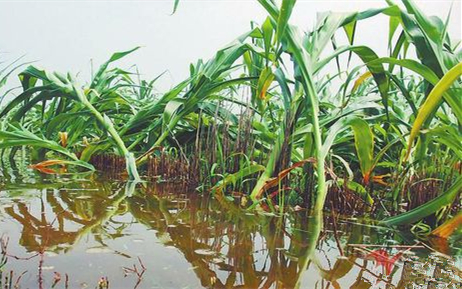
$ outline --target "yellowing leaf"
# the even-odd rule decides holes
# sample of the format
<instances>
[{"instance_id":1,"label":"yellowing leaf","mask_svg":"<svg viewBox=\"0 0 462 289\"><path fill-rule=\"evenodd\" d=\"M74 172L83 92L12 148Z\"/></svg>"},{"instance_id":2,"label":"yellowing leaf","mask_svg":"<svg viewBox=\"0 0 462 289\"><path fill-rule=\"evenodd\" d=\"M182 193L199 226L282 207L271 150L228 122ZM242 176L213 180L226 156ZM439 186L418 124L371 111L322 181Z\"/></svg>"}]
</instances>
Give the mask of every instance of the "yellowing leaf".
<instances>
[{"instance_id":1,"label":"yellowing leaf","mask_svg":"<svg viewBox=\"0 0 462 289\"><path fill-rule=\"evenodd\" d=\"M369 71L367 71L367 72L361 75L355 82L353 87L351 91L351 93L354 93L363 82L372 76L372 73Z\"/></svg>"},{"instance_id":2,"label":"yellowing leaf","mask_svg":"<svg viewBox=\"0 0 462 289\"><path fill-rule=\"evenodd\" d=\"M455 66L442 77L440 81L436 84L419 110L418 114L412 128L409 139L408 144L407 152L405 158L406 161L409 156L411 151L412 145L419 132L421 128L424 123L432 113L434 111L437 109L445 93L451 86L462 74L462 62Z\"/></svg>"},{"instance_id":3,"label":"yellowing leaf","mask_svg":"<svg viewBox=\"0 0 462 289\"><path fill-rule=\"evenodd\" d=\"M30 165L29 168L35 169L36 170L42 173L49 174L57 174L59 173L55 170L47 167L60 164L65 164L66 162L67 161L59 160L48 160L39 163Z\"/></svg>"},{"instance_id":4,"label":"yellowing leaf","mask_svg":"<svg viewBox=\"0 0 462 289\"><path fill-rule=\"evenodd\" d=\"M265 98L266 100L266 94L269 87L273 81L275 77L270 67L265 67L261 73L258 82L258 87L257 89L259 98L264 100Z\"/></svg>"},{"instance_id":5,"label":"yellowing leaf","mask_svg":"<svg viewBox=\"0 0 462 289\"><path fill-rule=\"evenodd\" d=\"M29 167L32 168L42 167L46 167L59 164L63 164L67 162L63 160L48 160L39 163L30 165Z\"/></svg>"},{"instance_id":6,"label":"yellowing leaf","mask_svg":"<svg viewBox=\"0 0 462 289\"><path fill-rule=\"evenodd\" d=\"M384 178L392 177L391 176L391 174L387 174L383 175L373 176L372 179L373 182L376 183L380 184L384 186L388 186L389 185L385 180L384 182Z\"/></svg>"},{"instance_id":7,"label":"yellowing leaf","mask_svg":"<svg viewBox=\"0 0 462 289\"><path fill-rule=\"evenodd\" d=\"M68 133L66 132L59 132L58 134L60 138L60 142L61 146L66 147L67 147L68 137Z\"/></svg>"},{"instance_id":8,"label":"yellowing leaf","mask_svg":"<svg viewBox=\"0 0 462 289\"><path fill-rule=\"evenodd\" d=\"M456 230L460 227L462 226L462 212L459 212L458 215L447 221L432 232L431 235L442 238L446 239L450 237L454 232Z\"/></svg>"},{"instance_id":9,"label":"yellowing leaf","mask_svg":"<svg viewBox=\"0 0 462 289\"><path fill-rule=\"evenodd\" d=\"M314 163L317 161L313 158L309 158L295 163L290 167L279 172L277 177L272 178L266 182L262 188L260 190L257 196L258 199L265 191L266 191L273 187L277 186L281 180L285 178L293 169L303 166L304 164L309 162Z\"/></svg>"}]
</instances>

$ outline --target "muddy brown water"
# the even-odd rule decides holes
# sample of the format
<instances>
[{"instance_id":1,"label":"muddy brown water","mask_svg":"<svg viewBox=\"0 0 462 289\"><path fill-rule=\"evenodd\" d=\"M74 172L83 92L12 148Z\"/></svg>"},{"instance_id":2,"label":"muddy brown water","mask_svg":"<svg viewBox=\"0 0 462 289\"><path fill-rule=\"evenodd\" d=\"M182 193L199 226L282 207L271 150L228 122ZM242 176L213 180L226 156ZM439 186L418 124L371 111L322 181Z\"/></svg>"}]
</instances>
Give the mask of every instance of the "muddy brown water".
<instances>
[{"instance_id":1,"label":"muddy brown water","mask_svg":"<svg viewBox=\"0 0 462 289\"><path fill-rule=\"evenodd\" d=\"M324 219L324 228L313 255L309 253L310 222L314 221L307 211L294 212L281 216L226 209L213 199L187 190L179 185L144 183L135 185L122 182L96 180L88 177L61 177L53 179L30 179L0 184L0 232L4 243L8 240L3 268L3 287L6 275L13 271L13 287L17 281L18 288L105 288L101 278L107 278L110 288L349 288L440 288L462 288L460 272L462 255L459 242L441 241L428 243L439 251L422 247L412 235L381 226L368 220L339 218L334 226L330 215Z\"/></svg>"}]
</instances>

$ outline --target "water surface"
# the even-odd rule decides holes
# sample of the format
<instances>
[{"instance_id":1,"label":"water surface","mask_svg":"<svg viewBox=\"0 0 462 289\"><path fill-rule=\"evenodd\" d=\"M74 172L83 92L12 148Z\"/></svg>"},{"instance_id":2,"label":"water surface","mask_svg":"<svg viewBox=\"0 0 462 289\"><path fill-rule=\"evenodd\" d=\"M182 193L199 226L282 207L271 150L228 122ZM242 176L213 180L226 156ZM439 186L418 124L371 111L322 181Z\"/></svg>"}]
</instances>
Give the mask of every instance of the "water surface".
<instances>
[{"instance_id":1,"label":"water surface","mask_svg":"<svg viewBox=\"0 0 462 289\"><path fill-rule=\"evenodd\" d=\"M51 288L56 281L55 288L98 288L99 279L108 277L109 288L295 288L407 288L413 282L428 288L439 283L460 282L461 278L452 273L460 269L460 244L441 241L433 244L441 253L425 248L410 234L392 230L362 219L340 218L334 224L330 213L324 220L325 228L312 256L309 252L310 222L314 221L307 211L291 212L283 217L272 214L255 214L238 209L238 205L225 207L211 198L177 185L148 183L138 184L73 177L60 179L24 180L3 184L0 190L0 235L9 240L7 249L8 261L4 267L5 271L14 270L14 281L25 271L19 282L21 288Z\"/></svg>"}]
</instances>

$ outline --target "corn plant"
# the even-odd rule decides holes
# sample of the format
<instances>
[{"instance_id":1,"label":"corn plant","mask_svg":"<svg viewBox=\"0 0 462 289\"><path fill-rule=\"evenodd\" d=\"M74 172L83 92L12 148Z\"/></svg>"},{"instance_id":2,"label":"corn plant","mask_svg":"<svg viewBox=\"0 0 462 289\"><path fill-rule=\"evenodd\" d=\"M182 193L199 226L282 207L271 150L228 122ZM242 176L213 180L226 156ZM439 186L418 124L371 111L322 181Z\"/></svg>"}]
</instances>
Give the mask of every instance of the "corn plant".
<instances>
[{"instance_id":1,"label":"corn plant","mask_svg":"<svg viewBox=\"0 0 462 289\"><path fill-rule=\"evenodd\" d=\"M12 100L0 113L0 117L10 116L11 121L19 121L24 118L29 111L34 109L38 103L42 103L42 119L47 106L47 101L51 101L51 114L63 122L62 116L68 117L69 109L73 112L73 118L77 115L85 115L93 117L108 135L109 134L119 151L126 158L127 169L130 179L136 180L140 180L133 155L127 149L124 142L119 135L111 119L105 114L96 109L95 104L104 93L104 89L118 74L107 70L108 65L133 51L133 50L125 52L116 53L105 63L103 64L95 75L90 86L86 89L82 88L70 74L66 76L56 73L52 73L30 66L20 75L21 81L25 91ZM38 81L42 82L40 86L36 85Z\"/></svg>"},{"instance_id":2,"label":"corn plant","mask_svg":"<svg viewBox=\"0 0 462 289\"><path fill-rule=\"evenodd\" d=\"M112 63L137 49L116 53L98 69L88 84L80 85L74 77L45 71L31 66L18 75L24 91L1 108L0 148L9 150L11 157L21 145L35 147L43 159L46 152L63 156L67 163L93 170L89 163L95 154L108 152L124 157L130 179L139 180L138 169L143 170L151 157L167 152L180 157L187 163L192 159L203 177L201 189L210 188L222 202L227 189L231 187L252 199L251 209L259 205L274 209L274 199L278 199L282 211L291 194L308 199L318 219L313 226L317 233L321 225L321 216L330 187L344 187L358 195L370 206L382 206L384 215L396 214L405 194L411 180L425 174L433 159L444 155L434 148L448 153L441 161L457 165L462 159L461 135L462 119L462 104L460 97L461 54L447 33L449 21L424 15L411 0L403 0L404 7L387 0L382 8L349 13L322 13L311 31L302 31L291 24L291 15L296 7L296 1L257 0L267 13L260 25L252 21L250 30L220 50L207 61L199 60L190 66L190 75L165 93L157 93L154 87L157 77L150 81L140 79L139 73L110 67ZM384 222L390 225L417 222L451 205L460 193L461 186L460 175L444 166L446 192L402 215L386 218ZM355 44L358 22L379 15L389 18L388 53L379 56L368 46ZM284 186L292 181L291 177L301 179L295 186ZM341 33L347 36L343 44L338 39ZM173 14L178 9L179 1L174 1ZM10 75L9 69L3 69L0 75ZM387 176L395 181L386 182Z\"/></svg>"}]
</instances>

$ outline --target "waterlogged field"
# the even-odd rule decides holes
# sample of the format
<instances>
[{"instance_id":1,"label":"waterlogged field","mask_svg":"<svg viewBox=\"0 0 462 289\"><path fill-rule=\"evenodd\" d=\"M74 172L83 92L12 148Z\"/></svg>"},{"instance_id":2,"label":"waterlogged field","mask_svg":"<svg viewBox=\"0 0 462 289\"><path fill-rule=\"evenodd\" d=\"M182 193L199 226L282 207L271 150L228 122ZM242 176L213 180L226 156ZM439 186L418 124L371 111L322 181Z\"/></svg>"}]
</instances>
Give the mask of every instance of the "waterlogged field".
<instances>
[{"instance_id":1,"label":"waterlogged field","mask_svg":"<svg viewBox=\"0 0 462 289\"><path fill-rule=\"evenodd\" d=\"M18 180L13 184L4 184L0 192L0 232L2 236L3 284L7 288L296 288L420 288L461 288L461 248L456 236L448 241L436 240L418 240L411 234L386 228L364 219L348 218L327 214L324 218L324 226L313 256L309 257L310 223L314 221L306 210L293 211L279 217L274 214L227 210L214 199L190 192L183 185L144 183L134 186L127 183L75 177L54 179L33 178Z\"/></svg>"},{"instance_id":2,"label":"waterlogged field","mask_svg":"<svg viewBox=\"0 0 462 289\"><path fill-rule=\"evenodd\" d=\"M329 11L309 20L311 27L295 27L291 14L299 8L294 0L257 0L265 16L254 21L240 34L205 60L200 59L185 68L189 75L164 92L158 91L157 82L163 75L145 77L136 66L118 67L141 47L109 49L115 52L93 69L89 80L67 71L52 71L23 59L9 60L0 55L0 289L25 288L341 288L461 288L462 226L462 49L450 30L450 10L444 18L428 15L412 0L384 1L381 7L341 13ZM361 28L378 17L388 22L370 41L360 41ZM173 10L180 9L182 1L172 0ZM380 38L387 49L374 49ZM10 89L12 77L21 84Z\"/></svg>"}]
</instances>

